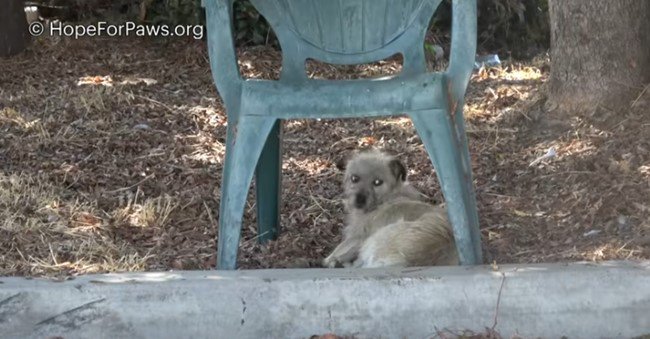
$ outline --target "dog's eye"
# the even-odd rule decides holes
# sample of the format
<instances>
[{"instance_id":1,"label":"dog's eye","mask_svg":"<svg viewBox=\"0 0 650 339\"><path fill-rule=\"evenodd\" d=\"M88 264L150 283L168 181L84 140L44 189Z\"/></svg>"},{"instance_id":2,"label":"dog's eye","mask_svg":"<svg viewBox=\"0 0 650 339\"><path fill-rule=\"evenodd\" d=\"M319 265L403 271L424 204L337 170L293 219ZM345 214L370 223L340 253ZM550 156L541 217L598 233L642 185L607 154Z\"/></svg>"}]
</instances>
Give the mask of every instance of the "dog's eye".
<instances>
[{"instance_id":1,"label":"dog's eye","mask_svg":"<svg viewBox=\"0 0 650 339\"><path fill-rule=\"evenodd\" d=\"M373 182L374 186L381 186L383 183L384 182L380 179L375 179Z\"/></svg>"},{"instance_id":2,"label":"dog's eye","mask_svg":"<svg viewBox=\"0 0 650 339\"><path fill-rule=\"evenodd\" d=\"M352 175L350 179L352 183L356 183L359 182L360 178L356 175Z\"/></svg>"}]
</instances>

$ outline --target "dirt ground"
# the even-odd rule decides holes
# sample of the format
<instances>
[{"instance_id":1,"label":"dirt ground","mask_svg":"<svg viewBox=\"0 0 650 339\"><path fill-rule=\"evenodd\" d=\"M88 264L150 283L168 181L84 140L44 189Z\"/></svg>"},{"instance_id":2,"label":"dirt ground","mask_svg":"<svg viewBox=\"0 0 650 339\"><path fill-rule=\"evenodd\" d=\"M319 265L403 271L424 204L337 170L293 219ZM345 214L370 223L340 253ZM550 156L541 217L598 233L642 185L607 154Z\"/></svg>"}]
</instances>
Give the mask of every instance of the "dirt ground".
<instances>
[{"instance_id":1,"label":"dirt ground","mask_svg":"<svg viewBox=\"0 0 650 339\"><path fill-rule=\"evenodd\" d=\"M227 118L211 78L205 42L176 40L172 43L133 38L43 39L36 40L25 54L0 62L0 275L39 276L63 276L99 272L183 269L211 269L215 264L219 193ZM503 68L475 73L471 82L465 108L486 262L515 263L650 258L650 92L648 88L623 112L610 112L594 104L593 114L560 118L545 109L544 84L549 72L548 61L542 56L525 64L505 63ZM315 266L339 241L343 218L336 161L358 147L382 147L399 155L409 169L409 179L435 203L443 200L431 163L408 118L306 121L296 120L285 123L282 228L280 239L263 246L256 241L255 204L252 194L246 209L239 261L242 268L292 267L298 259ZM278 78L280 55L267 47L240 49L240 68L248 78ZM400 65L394 60L367 66L337 68L327 65L310 65L309 71L312 76L347 78L354 74L373 75L398 71ZM552 147L556 156L533 163Z\"/></svg>"}]
</instances>

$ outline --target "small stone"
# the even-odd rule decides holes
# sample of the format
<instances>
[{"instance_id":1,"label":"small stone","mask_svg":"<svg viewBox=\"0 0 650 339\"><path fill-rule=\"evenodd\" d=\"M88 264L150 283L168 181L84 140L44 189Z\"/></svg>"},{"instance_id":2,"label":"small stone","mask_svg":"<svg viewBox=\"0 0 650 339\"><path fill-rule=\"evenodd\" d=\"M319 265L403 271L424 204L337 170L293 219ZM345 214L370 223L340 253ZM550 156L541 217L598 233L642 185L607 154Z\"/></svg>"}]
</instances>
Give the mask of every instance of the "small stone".
<instances>
[{"instance_id":1,"label":"small stone","mask_svg":"<svg viewBox=\"0 0 650 339\"><path fill-rule=\"evenodd\" d=\"M619 233L627 233L631 231L632 227L629 217L621 215L620 214L617 218L617 222L618 230Z\"/></svg>"},{"instance_id":2,"label":"small stone","mask_svg":"<svg viewBox=\"0 0 650 339\"><path fill-rule=\"evenodd\" d=\"M597 230L598 229L594 230L591 230L583 234L584 237L588 237L597 235L597 234L601 233L601 230Z\"/></svg>"},{"instance_id":3,"label":"small stone","mask_svg":"<svg viewBox=\"0 0 650 339\"><path fill-rule=\"evenodd\" d=\"M134 129L145 130L149 130L150 128L150 126L146 124L138 124L133 127Z\"/></svg>"}]
</instances>

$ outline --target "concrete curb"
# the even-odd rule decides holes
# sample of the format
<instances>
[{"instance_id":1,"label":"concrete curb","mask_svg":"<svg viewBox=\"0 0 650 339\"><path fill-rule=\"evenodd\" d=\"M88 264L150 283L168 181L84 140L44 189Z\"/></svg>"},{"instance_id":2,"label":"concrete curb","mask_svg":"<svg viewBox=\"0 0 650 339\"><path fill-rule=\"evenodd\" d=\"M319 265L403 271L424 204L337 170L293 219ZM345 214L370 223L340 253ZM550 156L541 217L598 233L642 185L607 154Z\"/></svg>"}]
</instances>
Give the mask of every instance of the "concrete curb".
<instances>
[{"instance_id":1,"label":"concrete curb","mask_svg":"<svg viewBox=\"0 0 650 339\"><path fill-rule=\"evenodd\" d=\"M503 265L496 272L488 266L468 267L442 267L382 270L314 269L239 271L204 271L114 274L85 276L63 282L17 278L0 278L0 338L45 338L53 336L72 338L306 338L312 335L333 332L339 335L356 335L360 338L431 338L439 330L473 330L478 332L493 326L498 305L497 329L505 338L517 334L527 337L560 338L629 338L650 333L650 262L621 262L522 265Z\"/></svg>"}]
</instances>

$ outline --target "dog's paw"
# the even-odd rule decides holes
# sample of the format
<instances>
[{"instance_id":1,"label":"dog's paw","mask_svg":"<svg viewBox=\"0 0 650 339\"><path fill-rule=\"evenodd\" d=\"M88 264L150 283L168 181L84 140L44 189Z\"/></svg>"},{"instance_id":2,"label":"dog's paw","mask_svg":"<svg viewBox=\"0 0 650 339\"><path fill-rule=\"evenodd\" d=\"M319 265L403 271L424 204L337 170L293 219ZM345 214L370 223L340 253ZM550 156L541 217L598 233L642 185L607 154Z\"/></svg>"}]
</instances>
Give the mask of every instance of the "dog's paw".
<instances>
[{"instance_id":1,"label":"dog's paw","mask_svg":"<svg viewBox=\"0 0 650 339\"><path fill-rule=\"evenodd\" d=\"M310 260L306 258L294 258L289 260L288 260L281 264L281 267L288 268L309 268L312 266Z\"/></svg>"},{"instance_id":2,"label":"dog's paw","mask_svg":"<svg viewBox=\"0 0 650 339\"><path fill-rule=\"evenodd\" d=\"M337 258L334 258L330 256L326 258L325 258L322 263L322 266L326 268L336 268L341 267L341 264Z\"/></svg>"},{"instance_id":3,"label":"dog's paw","mask_svg":"<svg viewBox=\"0 0 650 339\"><path fill-rule=\"evenodd\" d=\"M347 268L354 268L354 263L352 262L344 262L343 264L342 262L342 267Z\"/></svg>"},{"instance_id":4,"label":"dog's paw","mask_svg":"<svg viewBox=\"0 0 650 339\"><path fill-rule=\"evenodd\" d=\"M337 262L330 257L326 257L326 258L322 260L322 266L326 268L334 268L336 263Z\"/></svg>"},{"instance_id":5,"label":"dog's paw","mask_svg":"<svg viewBox=\"0 0 650 339\"><path fill-rule=\"evenodd\" d=\"M351 263L351 267L354 268L363 268L365 266L364 261L359 258L358 258L353 262Z\"/></svg>"}]
</instances>

